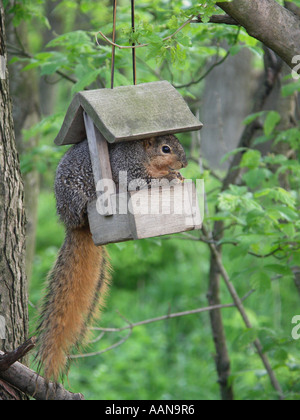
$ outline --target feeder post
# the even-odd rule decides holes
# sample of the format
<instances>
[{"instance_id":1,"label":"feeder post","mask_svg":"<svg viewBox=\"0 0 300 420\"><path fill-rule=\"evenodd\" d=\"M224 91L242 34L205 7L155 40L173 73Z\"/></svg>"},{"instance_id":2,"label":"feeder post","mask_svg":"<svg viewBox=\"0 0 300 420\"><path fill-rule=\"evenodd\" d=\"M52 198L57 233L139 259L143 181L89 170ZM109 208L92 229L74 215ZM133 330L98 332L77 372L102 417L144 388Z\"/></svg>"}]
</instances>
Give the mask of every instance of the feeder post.
<instances>
[{"instance_id":1,"label":"feeder post","mask_svg":"<svg viewBox=\"0 0 300 420\"><path fill-rule=\"evenodd\" d=\"M83 114L84 118L85 128L90 150L91 160L93 170L96 189L97 189L97 185L100 180L112 180L112 173L109 154L108 145L107 141L94 124L94 123L90 116L85 112ZM108 202L105 208L105 216L109 216L113 215L113 209L111 197L108 197Z\"/></svg>"}]
</instances>

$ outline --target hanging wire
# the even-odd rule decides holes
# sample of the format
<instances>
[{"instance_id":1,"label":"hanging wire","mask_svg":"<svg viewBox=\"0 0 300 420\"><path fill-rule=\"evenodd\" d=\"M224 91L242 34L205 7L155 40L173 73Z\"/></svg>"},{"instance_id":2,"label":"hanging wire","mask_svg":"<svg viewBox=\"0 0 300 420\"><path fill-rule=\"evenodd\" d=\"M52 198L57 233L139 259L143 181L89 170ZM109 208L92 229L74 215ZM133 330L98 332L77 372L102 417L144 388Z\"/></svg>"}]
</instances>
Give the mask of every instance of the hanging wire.
<instances>
[{"instance_id":1,"label":"hanging wire","mask_svg":"<svg viewBox=\"0 0 300 420\"><path fill-rule=\"evenodd\" d=\"M135 85L137 84L136 65L136 50L134 47L132 50L133 74L133 84ZM135 31L135 0L131 0L131 13L132 29L133 34ZM133 41L132 46L135 47L135 43Z\"/></svg>"},{"instance_id":2,"label":"hanging wire","mask_svg":"<svg viewBox=\"0 0 300 420\"><path fill-rule=\"evenodd\" d=\"M116 47L115 43L116 39L116 22L117 4L117 0L114 0L113 5L113 19L112 52L111 74L111 89L115 88L114 87L114 82L115 62L115 51ZM136 60L136 52L135 45L136 45L133 41L132 46L132 51L133 73L133 84L136 85L137 83ZM132 31L134 34L135 30L135 0L131 0L131 21Z\"/></svg>"},{"instance_id":3,"label":"hanging wire","mask_svg":"<svg viewBox=\"0 0 300 420\"><path fill-rule=\"evenodd\" d=\"M113 45L112 48L112 54L111 73L111 89L115 88L114 87L114 80L115 62L115 45ZM116 37L116 18L117 4L117 0L114 0L113 7L113 43L115 43Z\"/></svg>"}]
</instances>

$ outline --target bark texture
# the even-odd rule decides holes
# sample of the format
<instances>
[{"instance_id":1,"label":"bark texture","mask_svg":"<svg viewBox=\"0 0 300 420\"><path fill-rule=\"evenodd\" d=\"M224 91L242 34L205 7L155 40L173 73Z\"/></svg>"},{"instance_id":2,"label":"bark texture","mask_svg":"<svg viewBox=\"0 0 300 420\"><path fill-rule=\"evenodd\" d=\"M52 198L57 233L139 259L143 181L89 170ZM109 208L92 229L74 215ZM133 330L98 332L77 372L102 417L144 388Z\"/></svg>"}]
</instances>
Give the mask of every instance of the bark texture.
<instances>
[{"instance_id":1,"label":"bark texture","mask_svg":"<svg viewBox=\"0 0 300 420\"><path fill-rule=\"evenodd\" d=\"M35 69L23 72L24 62L16 62L9 65L10 95L12 99L13 114L15 138L18 152L20 155L30 153L38 144L39 140L38 136L32 137L25 142L22 131L30 128L39 122L41 115L39 107L38 88L38 75ZM29 172L23 173L24 188L25 194L25 205L27 225L26 226L26 271L27 277L30 281L35 251L37 220L38 199L40 183L40 176L38 170L33 166ZM6 27L6 36L8 45L18 46L22 39L20 47L27 50L28 32L26 25L23 21L16 29L10 19L10 23ZM8 53L8 62L12 57ZM9 22L9 14L6 21Z\"/></svg>"},{"instance_id":2,"label":"bark texture","mask_svg":"<svg viewBox=\"0 0 300 420\"><path fill-rule=\"evenodd\" d=\"M23 201L23 185L20 172L18 155L16 150L8 78L8 70L0 81L0 251L0 308L1 322L5 324L5 339L0 339L0 350L10 351L17 347L24 341L27 334L28 323L27 302L27 282L25 272L25 217ZM6 59L4 16L2 0L0 0L0 55ZM8 387L0 384L0 398L4 400L6 395L14 395L7 391Z\"/></svg>"}]
</instances>

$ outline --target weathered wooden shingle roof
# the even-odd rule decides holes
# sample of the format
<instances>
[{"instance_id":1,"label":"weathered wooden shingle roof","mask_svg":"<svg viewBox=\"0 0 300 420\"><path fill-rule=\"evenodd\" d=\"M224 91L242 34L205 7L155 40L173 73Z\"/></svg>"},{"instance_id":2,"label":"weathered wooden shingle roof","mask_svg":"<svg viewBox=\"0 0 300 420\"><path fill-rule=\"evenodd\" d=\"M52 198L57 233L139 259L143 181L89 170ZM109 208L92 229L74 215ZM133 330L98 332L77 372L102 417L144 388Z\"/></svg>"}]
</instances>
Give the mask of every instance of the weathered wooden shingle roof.
<instances>
[{"instance_id":1,"label":"weathered wooden shingle roof","mask_svg":"<svg viewBox=\"0 0 300 420\"><path fill-rule=\"evenodd\" d=\"M84 110L93 120L95 125L106 139L110 143L126 140L135 140L160 135L198 130L202 128L202 124L192 113L183 98L169 82L161 81L131 86L124 86L111 89L104 89L85 91L76 94L68 110L62 127L55 141L56 145L62 145L79 143L86 138L83 115Z\"/></svg>"}]
</instances>

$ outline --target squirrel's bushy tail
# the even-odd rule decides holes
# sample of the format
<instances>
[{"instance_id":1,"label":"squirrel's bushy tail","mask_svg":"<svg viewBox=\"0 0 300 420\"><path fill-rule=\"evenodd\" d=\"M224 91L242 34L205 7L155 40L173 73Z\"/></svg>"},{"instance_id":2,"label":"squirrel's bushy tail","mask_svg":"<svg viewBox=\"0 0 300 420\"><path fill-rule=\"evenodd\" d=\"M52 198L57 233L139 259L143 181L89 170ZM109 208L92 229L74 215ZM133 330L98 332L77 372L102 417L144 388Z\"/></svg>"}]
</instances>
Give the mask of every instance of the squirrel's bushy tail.
<instances>
[{"instance_id":1,"label":"squirrel's bushy tail","mask_svg":"<svg viewBox=\"0 0 300 420\"><path fill-rule=\"evenodd\" d=\"M38 328L38 340L39 348L37 357L40 364L43 368L45 377L57 381L60 375L64 371L71 348L83 340L87 325L96 314L98 308L102 305L109 286L109 259L105 248L94 246L89 227L85 227L67 231L66 237L55 264L49 275L47 292L42 309L40 324Z\"/></svg>"}]
</instances>

